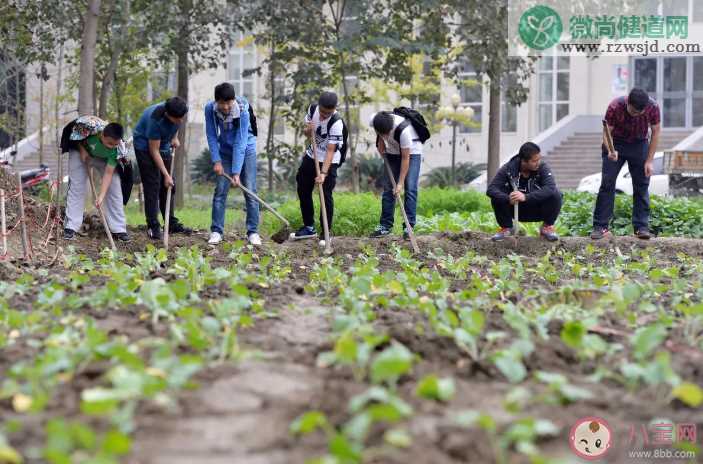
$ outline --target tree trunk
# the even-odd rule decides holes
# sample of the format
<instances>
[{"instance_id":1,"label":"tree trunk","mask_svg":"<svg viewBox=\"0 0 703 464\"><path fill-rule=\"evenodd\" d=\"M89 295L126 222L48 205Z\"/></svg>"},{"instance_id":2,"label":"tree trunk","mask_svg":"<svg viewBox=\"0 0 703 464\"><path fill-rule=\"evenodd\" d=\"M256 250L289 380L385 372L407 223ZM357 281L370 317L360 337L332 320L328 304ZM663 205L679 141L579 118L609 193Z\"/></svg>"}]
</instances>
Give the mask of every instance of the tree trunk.
<instances>
[{"instance_id":1,"label":"tree trunk","mask_svg":"<svg viewBox=\"0 0 703 464\"><path fill-rule=\"evenodd\" d=\"M272 39L271 44L271 65L269 69L269 75L270 97L271 97L266 146L266 151L268 160L268 188L269 192L274 192L273 177L273 151L274 133L276 112L275 103L276 96L275 89L275 72L274 59L275 47Z\"/></svg>"},{"instance_id":2,"label":"tree trunk","mask_svg":"<svg viewBox=\"0 0 703 464\"><path fill-rule=\"evenodd\" d=\"M21 115L22 110L20 85L21 83L20 69L22 69L18 61L15 61L15 101L15 126L14 147L15 156L12 163L14 163L18 154L18 144L22 136L22 132L21 128L22 124Z\"/></svg>"},{"instance_id":3,"label":"tree trunk","mask_svg":"<svg viewBox=\"0 0 703 464\"><path fill-rule=\"evenodd\" d=\"M60 97L62 85L63 61L64 51L63 44L61 44L59 50L58 67L56 85L56 93L54 101L55 136L55 145L57 150L60 150L60 140L62 129L60 125L61 122L59 113L60 109Z\"/></svg>"},{"instance_id":4,"label":"tree trunk","mask_svg":"<svg viewBox=\"0 0 703 464\"><path fill-rule=\"evenodd\" d=\"M348 141L349 145L347 148L352 168L352 185L354 193L359 193L360 189L360 176L358 160L354 150L353 136L354 138L356 124L352 121L351 110L349 102L348 88L346 80L346 73L343 64L340 67L341 70L342 86L344 96L345 114L346 122L348 126L349 137Z\"/></svg>"},{"instance_id":5,"label":"tree trunk","mask_svg":"<svg viewBox=\"0 0 703 464\"><path fill-rule=\"evenodd\" d=\"M187 153L186 146L186 127L188 114L178 130L178 136L180 143L180 147L177 151L176 162L174 169L175 180L177 185L175 199L175 205L180 208L184 206L184 196L186 160ZM187 102L189 99L189 93L188 84L189 80L188 53L186 45L184 44L177 50L177 94Z\"/></svg>"},{"instance_id":6,"label":"tree trunk","mask_svg":"<svg viewBox=\"0 0 703 464\"><path fill-rule=\"evenodd\" d=\"M107 116L107 109L109 100L114 87L115 77L124 42L124 29L126 25L123 18L129 18L130 10L130 0L123 0L123 8L121 12L120 34L114 34L111 38L109 36L111 53L110 62L101 86L98 115L104 120Z\"/></svg>"},{"instance_id":7,"label":"tree trunk","mask_svg":"<svg viewBox=\"0 0 703 464\"><path fill-rule=\"evenodd\" d=\"M110 62L106 71L105 76L101 85L98 110L98 116L102 119L106 119L108 102L111 94L115 75L119 59L119 53L118 45L113 44L112 46Z\"/></svg>"},{"instance_id":8,"label":"tree trunk","mask_svg":"<svg viewBox=\"0 0 703 464\"><path fill-rule=\"evenodd\" d=\"M488 134L488 149L487 172L487 179L489 183L497 173L500 163L500 124L501 120L500 113L501 106L500 101L501 91L499 78L492 78L490 84Z\"/></svg>"},{"instance_id":9,"label":"tree trunk","mask_svg":"<svg viewBox=\"0 0 703 464\"><path fill-rule=\"evenodd\" d=\"M40 167L44 162L44 123L45 119L44 106L44 73L45 75L43 62L40 66L40 94L39 135L39 161Z\"/></svg>"},{"instance_id":10,"label":"tree trunk","mask_svg":"<svg viewBox=\"0 0 703 464\"><path fill-rule=\"evenodd\" d=\"M101 0L88 0L88 4L83 23L83 33L81 41L80 68L78 100L78 111L79 115L86 115L94 113L94 94L93 90L96 46L97 36L97 29L100 10Z\"/></svg>"}]
</instances>

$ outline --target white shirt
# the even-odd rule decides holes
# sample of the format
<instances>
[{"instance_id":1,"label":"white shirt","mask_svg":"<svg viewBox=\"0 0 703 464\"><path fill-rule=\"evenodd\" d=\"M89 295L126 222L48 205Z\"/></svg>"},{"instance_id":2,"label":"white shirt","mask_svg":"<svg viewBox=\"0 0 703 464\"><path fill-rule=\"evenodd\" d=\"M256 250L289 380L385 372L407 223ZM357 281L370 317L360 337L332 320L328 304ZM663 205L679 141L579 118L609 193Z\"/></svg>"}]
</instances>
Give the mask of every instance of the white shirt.
<instances>
[{"instance_id":1,"label":"white shirt","mask_svg":"<svg viewBox=\"0 0 703 464\"><path fill-rule=\"evenodd\" d=\"M327 148L329 144L334 144L338 146L335 152L332 162L334 164L339 164L341 157L340 149L343 145L343 121L340 119L335 122L330 129L330 134L327 133L327 129L329 118L320 121L319 107L317 107L311 119L306 111L305 120L305 124L313 122L314 126L314 140L316 156L319 162L324 162L327 154ZM312 158L312 150L310 145L306 150L306 155Z\"/></svg>"},{"instance_id":2,"label":"white shirt","mask_svg":"<svg viewBox=\"0 0 703 464\"><path fill-rule=\"evenodd\" d=\"M406 149L410 149L410 154L417 154L422 155L423 151L423 146L416 131L410 123L408 125L400 134L400 143L396 142L395 137L395 129L406 119L401 116L393 114L394 122L393 128L387 137L382 137L386 148L386 153L399 155L401 148ZM371 127L373 127L373 123L371 122Z\"/></svg>"}]
</instances>

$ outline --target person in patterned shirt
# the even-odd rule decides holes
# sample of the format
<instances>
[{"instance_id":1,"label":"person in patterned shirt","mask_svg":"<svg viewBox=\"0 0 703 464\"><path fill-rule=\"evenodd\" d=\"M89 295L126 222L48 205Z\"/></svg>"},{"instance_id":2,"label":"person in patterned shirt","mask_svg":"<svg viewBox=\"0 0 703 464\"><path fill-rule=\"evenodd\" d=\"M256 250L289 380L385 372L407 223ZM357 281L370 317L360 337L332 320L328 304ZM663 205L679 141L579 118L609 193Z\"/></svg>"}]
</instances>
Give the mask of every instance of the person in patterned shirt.
<instances>
[{"instance_id":1,"label":"person in patterned shirt","mask_svg":"<svg viewBox=\"0 0 703 464\"><path fill-rule=\"evenodd\" d=\"M100 208L104 203L105 207L105 216L110 230L116 239L125 242L130 240L127 230L126 218L124 210L121 184L119 177L114 175L117 164L118 146L122 140L124 131L122 125L115 123L111 123L106 125L102 131L76 143L75 147L69 150L68 170L69 174L69 185L66 198L66 215L64 233L64 240L73 240L83 221L86 189L89 183L89 168L95 168L102 176L101 187L96 200L96 207Z\"/></svg>"},{"instance_id":2,"label":"person in patterned shirt","mask_svg":"<svg viewBox=\"0 0 703 464\"><path fill-rule=\"evenodd\" d=\"M648 191L650 178L653 173L653 157L657 150L661 128L661 119L659 106L643 89L633 88L627 97L620 97L613 100L606 111L605 120L613 137L614 152L609 152L604 138L602 148L602 177L593 217L593 230L590 237L595 240L610 236L609 223L613 216L616 180L623 165L627 162L633 185L633 205L632 222L635 235L641 239L649 239L651 235L648 226L650 212L649 195ZM651 138L647 137L651 128Z\"/></svg>"}]
</instances>

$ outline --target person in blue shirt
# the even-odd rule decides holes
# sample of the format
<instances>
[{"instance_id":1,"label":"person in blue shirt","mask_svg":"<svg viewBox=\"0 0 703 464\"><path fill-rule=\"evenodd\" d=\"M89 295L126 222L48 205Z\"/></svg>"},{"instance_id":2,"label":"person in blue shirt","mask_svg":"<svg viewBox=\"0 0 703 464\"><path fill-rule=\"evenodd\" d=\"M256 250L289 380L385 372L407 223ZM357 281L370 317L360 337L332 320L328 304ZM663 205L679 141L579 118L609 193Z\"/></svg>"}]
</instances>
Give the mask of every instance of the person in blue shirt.
<instances>
[{"instance_id":1,"label":"person in blue shirt","mask_svg":"<svg viewBox=\"0 0 703 464\"><path fill-rule=\"evenodd\" d=\"M160 223L158 218L159 210L165 221L166 200L168 188L172 187L169 227L169 233L179 233L190 234L192 230L183 226L174 215L175 182L169 174L170 167L173 160L172 150L177 149L180 145L177 135L178 129L184 122L188 109L187 103L180 97L172 97L165 101L148 107L142 114L133 131L133 144L144 192L144 207L149 237L155 240L161 240L162 236Z\"/></svg>"},{"instance_id":2,"label":"person in blue shirt","mask_svg":"<svg viewBox=\"0 0 703 464\"><path fill-rule=\"evenodd\" d=\"M236 185L241 185L256 193L256 172L257 168L256 139L257 133L255 116L246 98L242 96L236 97L234 87L228 83L216 85L214 93L215 100L205 104L204 113L207 139L214 171L217 175L216 188L213 196L211 233L208 243L212 245L220 243L223 237L226 201L231 181L222 175L225 174L231 177ZM259 219L259 202L245 193L247 238L250 244L257 246L261 245L261 238L258 233Z\"/></svg>"}]
</instances>

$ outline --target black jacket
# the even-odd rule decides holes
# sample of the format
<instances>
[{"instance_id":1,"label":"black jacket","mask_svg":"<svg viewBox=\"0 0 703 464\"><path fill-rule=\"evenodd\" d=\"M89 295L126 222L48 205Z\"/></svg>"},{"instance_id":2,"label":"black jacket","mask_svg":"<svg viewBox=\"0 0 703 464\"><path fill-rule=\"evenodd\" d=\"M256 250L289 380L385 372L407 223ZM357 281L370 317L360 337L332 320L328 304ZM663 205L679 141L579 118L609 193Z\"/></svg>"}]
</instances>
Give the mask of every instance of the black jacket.
<instances>
[{"instance_id":1,"label":"black jacket","mask_svg":"<svg viewBox=\"0 0 703 464\"><path fill-rule=\"evenodd\" d=\"M495 200L509 202L509 194L513 191L511 180L517 185L519 181L520 171L520 157L517 155L512 158L500 168L490 183L487 188L486 194ZM531 174L529 178L526 195L527 201L534 202L542 201L558 191L554 177L548 165L542 161L537 172Z\"/></svg>"}]
</instances>

